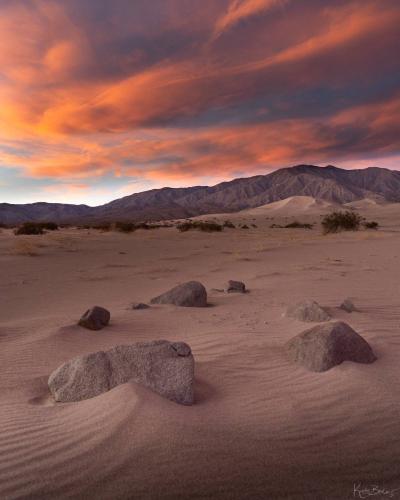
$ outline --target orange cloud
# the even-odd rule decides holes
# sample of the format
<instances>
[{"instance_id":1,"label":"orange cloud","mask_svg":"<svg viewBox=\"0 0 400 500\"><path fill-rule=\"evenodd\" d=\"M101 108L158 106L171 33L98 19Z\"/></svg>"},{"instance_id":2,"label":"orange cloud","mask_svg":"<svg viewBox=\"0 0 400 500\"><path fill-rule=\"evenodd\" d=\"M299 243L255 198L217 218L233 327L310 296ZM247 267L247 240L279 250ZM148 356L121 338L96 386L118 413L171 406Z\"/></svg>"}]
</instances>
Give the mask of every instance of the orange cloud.
<instances>
[{"instance_id":1,"label":"orange cloud","mask_svg":"<svg viewBox=\"0 0 400 500\"><path fill-rule=\"evenodd\" d=\"M395 1L355 0L325 4L312 0L302 9L297 2L273 0L207 1L189 8L184 0L156 2L163 14L158 18L155 6L143 0L141 18L128 17L129 3L115 1L111 17L98 22L102 9L84 10L85 1L32 0L28 2L5 2L0 8L0 165L18 167L31 177L61 179L73 184L79 179L90 179L107 175L192 182L207 177L221 178L260 172L280 166L303 161L318 162L357 158L370 154L380 155L393 154L399 149L399 97L385 87L396 72L400 8ZM327 102L317 99L297 109L297 100L314 91L325 94ZM348 88L359 104L349 105ZM365 102L356 94L359 87L366 94ZM269 16L270 10L284 4L286 9L277 9Z\"/></svg>"},{"instance_id":2,"label":"orange cloud","mask_svg":"<svg viewBox=\"0 0 400 500\"><path fill-rule=\"evenodd\" d=\"M316 64L306 72L302 72L301 64L312 64L312 57L328 57L328 52L358 41L366 36L373 39L380 32L395 30L400 22L400 9L378 9L375 3L335 9L326 9L321 16L325 22L324 29L306 40L278 52L266 58L239 65L221 66L221 61L210 61L201 54L192 60L163 63L113 83L108 84L97 83L87 87L83 85L75 90L59 91L54 94L54 102L48 105L39 118L37 128L45 133L59 132L65 133L109 131L117 132L147 125L152 126L178 118L194 116L211 107L224 106L258 95L268 89L275 93L281 86L294 87L325 79L325 71ZM335 65L344 63L335 58ZM352 69L346 68L348 78ZM344 71L341 67L335 78Z\"/></svg>"},{"instance_id":3,"label":"orange cloud","mask_svg":"<svg viewBox=\"0 0 400 500\"><path fill-rule=\"evenodd\" d=\"M284 119L268 123L208 127L204 129L153 129L150 134L143 129L137 131L136 138L125 132L113 135L111 141L102 135L84 137L74 136L62 142L35 144L28 156L19 154L19 144L7 143L11 152L0 155L0 164L13 164L24 168L27 174L36 178L87 179L111 174L117 177L136 177L162 182L185 180L189 184L206 177L219 179L260 172L279 166L302 162L318 163L336 160L354 160L370 154L383 157L398 152L400 132L400 95L389 100L359 106L328 116L311 119Z\"/></svg>"}]
</instances>

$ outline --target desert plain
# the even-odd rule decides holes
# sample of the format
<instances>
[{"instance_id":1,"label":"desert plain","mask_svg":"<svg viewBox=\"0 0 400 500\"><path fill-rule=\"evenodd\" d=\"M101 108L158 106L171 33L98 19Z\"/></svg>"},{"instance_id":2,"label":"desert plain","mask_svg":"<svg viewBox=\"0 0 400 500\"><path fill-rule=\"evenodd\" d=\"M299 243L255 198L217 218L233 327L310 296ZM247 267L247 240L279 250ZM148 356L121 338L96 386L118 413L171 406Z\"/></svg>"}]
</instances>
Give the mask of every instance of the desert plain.
<instances>
[{"instance_id":1,"label":"desert plain","mask_svg":"<svg viewBox=\"0 0 400 500\"><path fill-rule=\"evenodd\" d=\"M232 221L237 228L215 233L192 231L181 233L174 227L128 233L68 228L38 236L15 236L9 228L0 232L1 299L0 306L0 499L183 499L187 498L260 499L330 499L365 498L360 490L378 487L394 497L400 485L400 403L399 392L400 362L400 204L379 204L369 199L351 204L360 214L379 223L380 229L322 235L320 217L337 207L302 196L233 214L202 216L199 220ZM114 346L158 339L187 342L195 358L195 405L181 406L133 383L124 384L92 399L73 403L55 403L46 385L50 373L62 363L80 354L109 349ZM288 340L312 325L283 316L288 305L311 298L328 310L334 320L345 321L369 342L378 359L372 364L345 362L323 373L310 372L288 360L282 347ZM209 307L195 308L155 305L143 310L132 310L131 303L144 302L176 285L193 279L207 287ZM92 305L105 306L111 313L111 324L100 332L88 331L76 324L83 312ZM229 279L244 281L249 293L229 294L222 291ZM284 225L295 220L314 224L313 229L270 228L272 224ZM351 314L338 307L348 297L359 309Z\"/></svg>"}]
</instances>

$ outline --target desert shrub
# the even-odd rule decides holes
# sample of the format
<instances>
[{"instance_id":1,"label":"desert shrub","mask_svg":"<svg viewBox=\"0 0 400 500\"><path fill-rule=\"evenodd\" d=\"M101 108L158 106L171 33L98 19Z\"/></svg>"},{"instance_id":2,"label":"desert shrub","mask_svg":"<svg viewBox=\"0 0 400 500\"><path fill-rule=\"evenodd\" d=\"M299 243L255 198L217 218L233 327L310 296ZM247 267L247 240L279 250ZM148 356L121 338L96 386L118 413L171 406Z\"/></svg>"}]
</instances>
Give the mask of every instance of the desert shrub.
<instances>
[{"instance_id":1,"label":"desert shrub","mask_svg":"<svg viewBox=\"0 0 400 500\"><path fill-rule=\"evenodd\" d=\"M283 227L288 228L297 228L308 229L312 229L313 225L308 223L302 223L297 221L293 221L293 222L288 224Z\"/></svg>"},{"instance_id":2,"label":"desert shrub","mask_svg":"<svg viewBox=\"0 0 400 500\"><path fill-rule=\"evenodd\" d=\"M273 223L270 227L271 228L283 228L283 226L278 224Z\"/></svg>"},{"instance_id":3,"label":"desert shrub","mask_svg":"<svg viewBox=\"0 0 400 500\"><path fill-rule=\"evenodd\" d=\"M95 223L91 225L87 225L83 227L86 229L90 229L97 230L105 232L111 231L112 227L112 224L109 222L98 222L100 223Z\"/></svg>"},{"instance_id":4,"label":"desert shrub","mask_svg":"<svg viewBox=\"0 0 400 500\"><path fill-rule=\"evenodd\" d=\"M223 226L219 224L214 222L194 221L187 221L177 225L177 229L181 232L185 232L191 230L198 230L206 232L219 232L223 230Z\"/></svg>"},{"instance_id":5,"label":"desert shrub","mask_svg":"<svg viewBox=\"0 0 400 500\"><path fill-rule=\"evenodd\" d=\"M373 229L377 230L379 226L378 222L374 221L367 221L363 223L363 224L366 229Z\"/></svg>"},{"instance_id":6,"label":"desert shrub","mask_svg":"<svg viewBox=\"0 0 400 500\"><path fill-rule=\"evenodd\" d=\"M134 223L130 222L116 222L115 225L116 230L121 232L128 233L135 231L137 228L137 227Z\"/></svg>"},{"instance_id":7,"label":"desert shrub","mask_svg":"<svg viewBox=\"0 0 400 500\"><path fill-rule=\"evenodd\" d=\"M58 230L59 228L58 224L54 222L42 222L44 223L40 223L42 227L44 230L53 231Z\"/></svg>"},{"instance_id":8,"label":"desert shrub","mask_svg":"<svg viewBox=\"0 0 400 500\"><path fill-rule=\"evenodd\" d=\"M192 229L195 229L194 224L194 223L190 221L191 222L185 222L181 223L176 226L177 228L180 232L184 232L188 231Z\"/></svg>"},{"instance_id":9,"label":"desert shrub","mask_svg":"<svg viewBox=\"0 0 400 500\"><path fill-rule=\"evenodd\" d=\"M142 229L147 230L156 229L162 227L162 225L161 224L153 223L150 224L145 222L140 222L135 224L136 229Z\"/></svg>"},{"instance_id":10,"label":"desert shrub","mask_svg":"<svg viewBox=\"0 0 400 500\"><path fill-rule=\"evenodd\" d=\"M54 231L59 229L58 223L50 222L25 222L17 228L14 232L17 235L38 235L42 234L46 231Z\"/></svg>"},{"instance_id":11,"label":"desert shrub","mask_svg":"<svg viewBox=\"0 0 400 500\"><path fill-rule=\"evenodd\" d=\"M38 223L31 222L27 222L25 223L24 223L20 226L14 231L15 235L40 235L44 233L44 230L42 224Z\"/></svg>"},{"instance_id":12,"label":"desert shrub","mask_svg":"<svg viewBox=\"0 0 400 500\"><path fill-rule=\"evenodd\" d=\"M245 224L241 226L241 229L249 229L248 225Z\"/></svg>"},{"instance_id":13,"label":"desert shrub","mask_svg":"<svg viewBox=\"0 0 400 500\"><path fill-rule=\"evenodd\" d=\"M329 214L324 217L321 222L323 229L324 234L336 232L341 231L355 231L359 230L362 221L362 217L357 213L352 211L346 210L348 211L336 211Z\"/></svg>"},{"instance_id":14,"label":"desert shrub","mask_svg":"<svg viewBox=\"0 0 400 500\"><path fill-rule=\"evenodd\" d=\"M229 228L235 228L235 226L231 221L227 220L226 220L223 225L224 227Z\"/></svg>"}]
</instances>

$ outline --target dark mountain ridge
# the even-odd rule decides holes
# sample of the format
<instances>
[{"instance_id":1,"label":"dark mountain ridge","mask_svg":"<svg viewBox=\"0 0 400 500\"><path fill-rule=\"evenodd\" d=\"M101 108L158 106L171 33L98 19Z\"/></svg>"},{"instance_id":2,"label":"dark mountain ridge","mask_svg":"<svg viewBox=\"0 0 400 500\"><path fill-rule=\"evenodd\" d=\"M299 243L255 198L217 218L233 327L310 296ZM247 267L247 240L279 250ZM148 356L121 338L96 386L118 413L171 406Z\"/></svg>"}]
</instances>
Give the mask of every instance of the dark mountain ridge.
<instances>
[{"instance_id":1,"label":"dark mountain ridge","mask_svg":"<svg viewBox=\"0 0 400 500\"><path fill-rule=\"evenodd\" d=\"M308 196L327 201L342 204L366 198L376 198L390 202L400 202L400 172L376 167L358 170L345 170L330 165L323 167L308 165L298 165L293 167L280 169L268 174L236 179L211 186L197 186L185 188L161 188L133 194L96 207L81 205L50 203L39 203L16 205L5 203L0 204L0 222L4 224L16 224L27 221L54 221L60 223L77 223L99 221L138 220L157 220L188 217L213 213L229 213L270 203L294 196Z\"/></svg>"}]
</instances>

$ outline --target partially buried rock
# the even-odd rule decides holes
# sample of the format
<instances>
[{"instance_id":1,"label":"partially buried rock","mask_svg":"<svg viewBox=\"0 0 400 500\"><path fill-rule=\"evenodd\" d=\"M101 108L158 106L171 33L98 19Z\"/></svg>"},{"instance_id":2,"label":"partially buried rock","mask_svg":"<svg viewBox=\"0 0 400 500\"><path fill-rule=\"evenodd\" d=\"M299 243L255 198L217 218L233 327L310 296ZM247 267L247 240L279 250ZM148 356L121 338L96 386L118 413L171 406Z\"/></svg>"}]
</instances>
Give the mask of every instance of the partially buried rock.
<instances>
[{"instance_id":1,"label":"partially buried rock","mask_svg":"<svg viewBox=\"0 0 400 500\"><path fill-rule=\"evenodd\" d=\"M205 287L199 282L195 281L191 281L175 287L161 295L152 299L151 304L173 304L177 306L190 307L207 307L207 293Z\"/></svg>"},{"instance_id":2,"label":"partially buried rock","mask_svg":"<svg viewBox=\"0 0 400 500\"><path fill-rule=\"evenodd\" d=\"M288 307L286 312L286 316L292 318L302 321L307 322L322 322L327 321L331 319L330 315L315 301L305 301L297 303L293 306Z\"/></svg>"},{"instance_id":3,"label":"partially buried rock","mask_svg":"<svg viewBox=\"0 0 400 500\"><path fill-rule=\"evenodd\" d=\"M133 303L132 305L132 309L135 310L141 310L148 309L150 306L144 303Z\"/></svg>"},{"instance_id":4,"label":"partially buried rock","mask_svg":"<svg viewBox=\"0 0 400 500\"><path fill-rule=\"evenodd\" d=\"M291 359L311 371L318 372L322 372L342 363L344 361L351 361L361 363L372 363L377 359L371 348L367 342L347 324L343 322L333 322L322 325L318 325L301 333L289 341L285 347L288 354Z\"/></svg>"},{"instance_id":5,"label":"partially buried rock","mask_svg":"<svg viewBox=\"0 0 400 500\"><path fill-rule=\"evenodd\" d=\"M350 299L345 299L340 306L340 310L341 309L349 313L357 311L357 309L354 304Z\"/></svg>"},{"instance_id":6,"label":"partially buried rock","mask_svg":"<svg viewBox=\"0 0 400 500\"><path fill-rule=\"evenodd\" d=\"M93 330L99 330L103 328L109 324L110 318L110 312L104 308L99 306L95 306L86 311L79 321L79 325L88 329Z\"/></svg>"},{"instance_id":7,"label":"partially buried rock","mask_svg":"<svg viewBox=\"0 0 400 500\"><path fill-rule=\"evenodd\" d=\"M182 405L189 405L193 404L194 359L189 346L182 342L171 342L164 340L117 346L106 352L101 351L75 358L62 365L51 374L48 380L49 389L56 401L63 402L75 402L91 398L108 391L118 385L131 381L138 383L150 389L164 397Z\"/></svg>"},{"instance_id":8,"label":"partially buried rock","mask_svg":"<svg viewBox=\"0 0 400 500\"><path fill-rule=\"evenodd\" d=\"M227 292L230 293L245 293L246 291L245 285L244 283L239 281L229 280L227 287Z\"/></svg>"}]
</instances>

